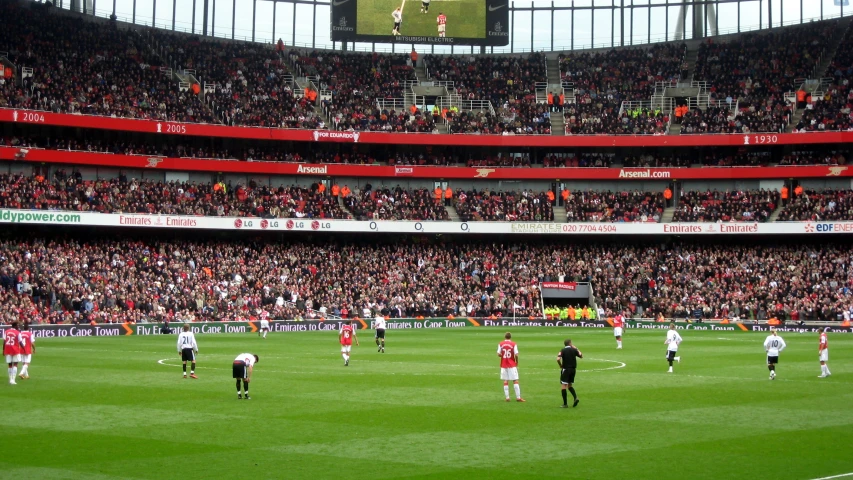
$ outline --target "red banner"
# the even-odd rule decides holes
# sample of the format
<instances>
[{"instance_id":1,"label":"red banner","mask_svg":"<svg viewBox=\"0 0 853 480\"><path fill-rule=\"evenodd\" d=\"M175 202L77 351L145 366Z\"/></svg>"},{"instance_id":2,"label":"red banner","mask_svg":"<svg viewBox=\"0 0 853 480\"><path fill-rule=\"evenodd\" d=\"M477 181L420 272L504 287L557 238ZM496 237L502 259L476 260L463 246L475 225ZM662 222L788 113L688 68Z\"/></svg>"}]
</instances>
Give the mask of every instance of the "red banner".
<instances>
[{"instance_id":1,"label":"red banner","mask_svg":"<svg viewBox=\"0 0 853 480\"><path fill-rule=\"evenodd\" d=\"M672 136L546 136L415 134L372 132L341 132L325 130L303 130L260 127L231 127L219 125L170 122L54 113L25 110L0 109L0 122L7 122L149 133L154 134L312 142L334 142L380 144L468 146L539 147L668 147L691 146L742 146L796 144L825 144L853 142L853 132L836 132L789 134L684 135Z\"/></svg>"},{"instance_id":2,"label":"red banner","mask_svg":"<svg viewBox=\"0 0 853 480\"><path fill-rule=\"evenodd\" d=\"M573 291L576 290L577 284L576 282L545 282L541 284L541 289L548 289L569 290Z\"/></svg>"},{"instance_id":3,"label":"red banner","mask_svg":"<svg viewBox=\"0 0 853 480\"><path fill-rule=\"evenodd\" d=\"M11 147L0 147L0 160L16 160L20 161L115 167L131 169L149 169L278 175L337 177L395 177L465 179L564 180L658 180L662 181L698 179L762 179L840 177L853 177L853 168L846 166L737 167L721 168L661 168L655 169L629 168L490 168L355 165L347 164L317 164L270 162L250 162L230 160L171 158Z\"/></svg>"}]
</instances>

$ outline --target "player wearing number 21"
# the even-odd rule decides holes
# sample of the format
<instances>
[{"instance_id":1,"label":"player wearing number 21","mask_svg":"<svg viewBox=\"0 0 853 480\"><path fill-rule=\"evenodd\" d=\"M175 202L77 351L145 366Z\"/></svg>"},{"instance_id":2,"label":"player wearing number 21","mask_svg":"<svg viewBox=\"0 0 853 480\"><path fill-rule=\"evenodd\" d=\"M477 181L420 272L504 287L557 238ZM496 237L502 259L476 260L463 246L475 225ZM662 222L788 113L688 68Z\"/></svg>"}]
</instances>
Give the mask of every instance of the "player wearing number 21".
<instances>
[{"instance_id":1,"label":"player wearing number 21","mask_svg":"<svg viewBox=\"0 0 853 480\"><path fill-rule=\"evenodd\" d=\"M517 344L511 340L511 333L507 332L505 335L505 340L499 343L497 351L497 355L500 357L501 377L503 381L503 385L506 403L510 401L509 384L512 380L517 402L526 402L521 396L520 386L518 380L519 377L517 369L518 359L518 351Z\"/></svg>"},{"instance_id":2,"label":"player wearing number 21","mask_svg":"<svg viewBox=\"0 0 853 480\"><path fill-rule=\"evenodd\" d=\"M764 347L767 354L767 363L770 374L769 379L774 380L776 376L776 364L778 364L780 352L786 348L786 344L782 337L778 336L776 329L772 328L771 333L766 339L764 343Z\"/></svg>"}]
</instances>

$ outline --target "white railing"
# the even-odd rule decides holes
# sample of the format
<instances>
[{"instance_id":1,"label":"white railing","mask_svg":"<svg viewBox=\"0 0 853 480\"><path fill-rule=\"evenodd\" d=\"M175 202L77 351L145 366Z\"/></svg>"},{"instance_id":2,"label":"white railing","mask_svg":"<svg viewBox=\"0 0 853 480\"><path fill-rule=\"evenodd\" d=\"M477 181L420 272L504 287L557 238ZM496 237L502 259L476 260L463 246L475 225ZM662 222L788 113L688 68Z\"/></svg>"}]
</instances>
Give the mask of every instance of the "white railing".
<instances>
[{"instance_id":1,"label":"white railing","mask_svg":"<svg viewBox=\"0 0 853 480\"><path fill-rule=\"evenodd\" d=\"M189 90L190 86L191 85L187 82L179 82L178 87L179 85L179 91L180 91L184 92Z\"/></svg>"},{"instance_id":2,"label":"white railing","mask_svg":"<svg viewBox=\"0 0 853 480\"><path fill-rule=\"evenodd\" d=\"M391 99L385 98L377 98L376 101L377 108L381 110L397 110L402 111L406 109L408 105L405 99L395 98Z\"/></svg>"},{"instance_id":3,"label":"white railing","mask_svg":"<svg viewBox=\"0 0 853 480\"><path fill-rule=\"evenodd\" d=\"M195 78L197 77L197 71L194 69L188 69L184 68L182 71L182 74L186 76L191 76Z\"/></svg>"},{"instance_id":4,"label":"white railing","mask_svg":"<svg viewBox=\"0 0 853 480\"><path fill-rule=\"evenodd\" d=\"M641 110L654 111L659 110L663 113L669 113L673 111L673 105L674 101L672 98L662 97L659 105L655 105L653 101L623 101L620 107L619 114L620 118L625 111Z\"/></svg>"}]
</instances>

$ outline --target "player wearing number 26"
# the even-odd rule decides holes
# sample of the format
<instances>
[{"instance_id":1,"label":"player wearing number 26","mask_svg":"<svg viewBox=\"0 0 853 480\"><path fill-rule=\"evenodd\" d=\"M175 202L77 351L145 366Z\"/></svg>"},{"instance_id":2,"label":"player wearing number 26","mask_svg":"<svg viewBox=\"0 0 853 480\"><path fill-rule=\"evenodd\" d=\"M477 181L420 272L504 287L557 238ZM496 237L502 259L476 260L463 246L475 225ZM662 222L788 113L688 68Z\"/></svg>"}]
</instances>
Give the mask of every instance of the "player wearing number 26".
<instances>
[{"instance_id":1,"label":"player wearing number 26","mask_svg":"<svg viewBox=\"0 0 853 480\"><path fill-rule=\"evenodd\" d=\"M506 402L510 401L509 382L512 380L517 402L526 402L521 396L520 386L518 380L518 373L517 369L518 359L518 348L516 343L511 340L511 333L507 332L505 335L505 340L499 343L497 351L497 355L500 357L501 377L503 381L504 391Z\"/></svg>"}]
</instances>

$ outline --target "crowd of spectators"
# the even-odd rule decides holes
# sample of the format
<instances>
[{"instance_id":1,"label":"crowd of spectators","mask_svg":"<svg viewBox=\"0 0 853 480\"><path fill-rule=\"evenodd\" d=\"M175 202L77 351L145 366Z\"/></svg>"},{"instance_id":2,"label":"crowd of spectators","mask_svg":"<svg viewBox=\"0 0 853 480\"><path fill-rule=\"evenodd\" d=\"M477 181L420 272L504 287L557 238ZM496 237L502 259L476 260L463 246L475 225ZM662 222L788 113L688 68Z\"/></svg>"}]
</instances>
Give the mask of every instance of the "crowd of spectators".
<instances>
[{"instance_id":1,"label":"crowd of spectators","mask_svg":"<svg viewBox=\"0 0 853 480\"><path fill-rule=\"evenodd\" d=\"M564 203L568 222L600 222L604 223L641 222L659 222L665 208L665 202L662 192L624 191L620 192L604 191L588 191L584 192L570 192Z\"/></svg>"},{"instance_id":2,"label":"crowd of spectators","mask_svg":"<svg viewBox=\"0 0 853 480\"><path fill-rule=\"evenodd\" d=\"M547 105L536 101L536 84L546 80L545 55L537 53L520 56L427 56L424 61L432 80L452 81L455 92L461 99L471 101L489 101L495 110L495 114L479 112L462 113L448 116L449 130L453 133L478 133L526 135L533 134L550 135L550 117Z\"/></svg>"},{"instance_id":3,"label":"crowd of spectators","mask_svg":"<svg viewBox=\"0 0 853 480\"><path fill-rule=\"evenodd\" d=\"M832 78L832 82L821 97L812 97L812 102L807 105L800 122L795 126L795 130L800 132L813 131L845 131L853 129L853 121L851 117L853 106L853 92L850 88L850 82L853 77L853 51L847 47L853 43L853 30L848 28L835 55L827 69L825 75Z\"/></svg>"},{"instance_id":4,"label":"crowd of spectators","mask_svg":"<svg viewBox=\"0 0 853 480\"><path fill-rule=\"evenodd\" d=\"M680 198L673 217L673 222L766 222L780 204L780 192L762 189L753 191L683 191Z\"/></svg>"},{"instance_id":5,"label":"crowd of spectators","mask_svg":"<svg viewBox=\"0 0 853 480\"><path fill-rule=\"evenodd\" d=\"M553 205L546 192L535 192L527 190L516 192L493 191L488 189L482 190L460 190L455 193L455 207L460 220L464 222L475 221L525 221L550 222L554 220Z\"/></svg>"},{"instance_id":6,"label":"crowd of spectators","mask_svg":"<svg viewBox=\"0 0 853 480\"><path fill-rule=\"evenodd\" d=\"M807 190L788 201L782 208L776 221L836 221L853 220L853 190L842 190L826 189L824 190Z\"/></svg>"},{"instance_id":7,"label":"crowd of spectators","mask_svg":"<svg viewBox=\"0 0 853 480\"><path fill-rule=\"evenodd\" d=\"M407 88L406 82L417 80L410 59L405 55L389 55L316 51L306 52L294 49L288 52L287 57L296 71L303 75L316 78L321 92L328 91L330 96L321 98L322 107L335 129L342 130L433 133L436 129L433 117L429 112L423 112L417 107L393 103L388 106L379 103L383 101L401 101Z\"/></svg>"},{"instance_id":8,"label":"crowd of spectators","mask_svg":"<svg viewBox=\"0 0 853 480\"><path fill-rule=\"evenodd\" d=\"M727 242L714 244L677 241L661 244L580 242L503 242L463 243L398 242L344 243L322 240L310 244L255 240L171 240L97 237L85 238L28 235L24 238L5 237L0 243L0 300L4 305L0 321L25 320L33 323L202 321L255 319L264 309L275 319L302 319L340 317L369 317L381 312L393 317L512 315L513 304L521 306L515 313L520 317L541 316L537 283L545 281L590 281L594 286L597 304L608 312L623 312L634 317L719 318L805 320L844 320L853 313L853 249L850 244L819 244L747 245Z\"/></svg>"},{"instance_id":9,"label":"crowd of spectators","mask_svg":"<svg viewBox=\"0 0 853 480\"><path fill-rule=\"evenodd\" d=\"M798 87L793 80L800 78L810 78L815 67L826 50L840 24L835 21L788 27L782 31L742 34L725 43L709 39L699 47L695 79L707 81L713 102L726 103L740 102L740 105L755 105L757 110L766 110L768 105L784 105L784 94Z\"/></svg>"},{"instance_id":10,"label":"crowd of spectators","mask_svg":"<svg viewBox=\"0 0 853 480\"><path fill-rule=\"evenodd\" d=\"M428 221L449 221L449 216L441 197L436 198L433 193L426 189L405 190L399 186L393 189L387 188L373 188L369 186L360 192L356 192L344 200L357 220L405 220Z\"/></svg>"},{"instance_id":11,"label":"crowd of spectators","mask_svg":"<svg viewBox=\"0 0 853 480\"><path fill-rule=\"evenodd\" d=\"M588 167L601 168L609 168L614 160L615 154L605 153L582 153L569 155L561 154L550 154L545 156L542 160L544 168L575 168L579 167L584 168Z\"/></svg>"},{"instance_id":12,"label":"crowd of spectators","mask_svg":"<svg viewBox=\"0 0 853 480\"><path fill-rule=\"evenodd\" d=\"M50 13L49 7L33 2L26 8L12 2L4 2L0 7L0 16L6 19L0 32L0 43L8 52L9 60L16 65L32 69L32 76L23 77L23 85L7 84L0 92L0 106L50 111L58 113L73 113L187 122L214 122L212 114L191 90L180 90L178 84L160 70L160 59L146 53L145 41L136 30L118 28L115 23L89 22L80 17Z\"/></svg>"},{"instance_id":13,"label":"crowd of spectators","mask_svg":"<svg viewBox=\"0 0 853 480\"><path fill-rule=\"evenodd\" d=\"M825 165L834 166L846 164L846 156L849 156L849 152L836 151L826 152L804 151L795 151L785 156L779 161L779 165Z\"/></svg>"},{"instance_id":14,"label":"crowd of spectators","mask_svg":"<svg viewBox=\"0 0 853 480\"><path fill-rule=\"evenodd\" d=\"M566 133L572 134L664 134L669 123L668 112L658 111L649 107L633 106L620 112L623 102L649 102L654 92L656 82L668 82L679 78L686 49L685 45L663 44L645 48L611 50L604 52L592 52L560 54L560 67L563 81L571 84L575 102L567 104L563 110L566 121Z\"/></svg>"},{"instance_id":15,"label":"crowd of spectators","mask_svg":"<svg viewBox=\"0 0 853 480\"><path fill-rule=\"evenodd\" d=\"M309 188L297 186L272 187L250 182L246 185L231 186L223 183L161 182L143 179L129 179L122 175L116 178L90 181L83 180L79 172L69 174L59 169L49 179L36 175L0 174L0 208L44 210L62 210L107 213L124 213L208 216L253 216L269 218L345 219L350 216L338 205L337 199L329 195L316 183Z\"/></svg>"},{"instance_id":16,"label":"crowd of spectators","mask_svg":"<svg viewBox=\"0 0 853 480\"><path fill-rule=\"evenodd\" d=\"M709 107L705 109L691 109L684 116L682 120L681 134L729 134L763 132L783 133L789 124L792 112L790 105L777 103L765 109L756 109L752 106L743 108L735 111L726 107Z\"/></svg>"}]
</instances>

